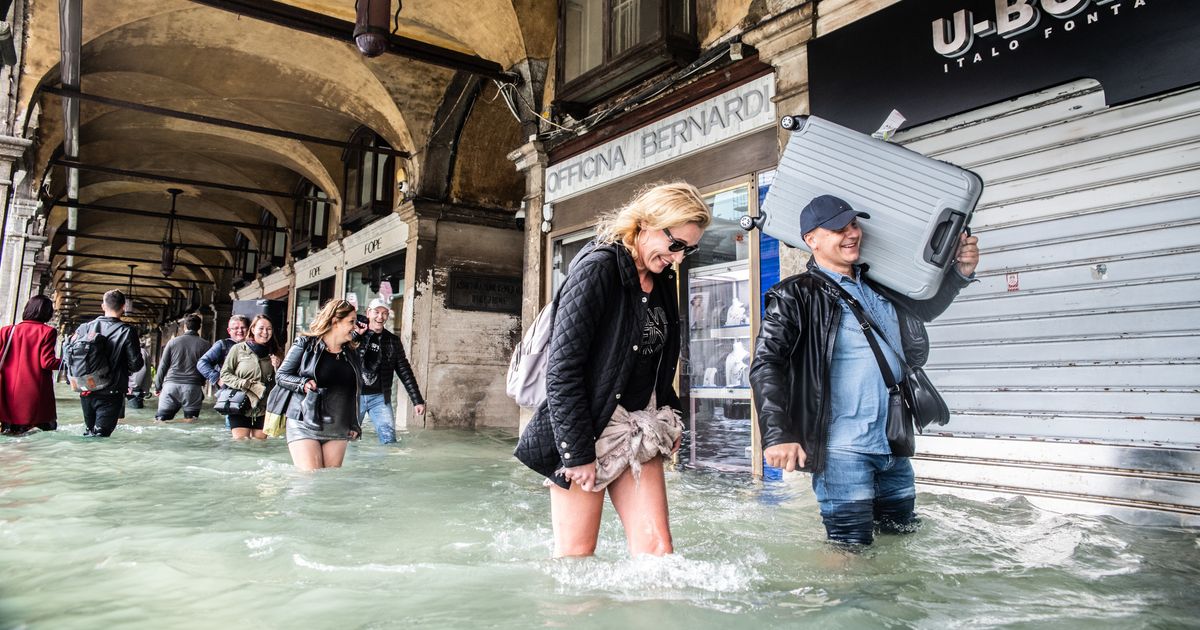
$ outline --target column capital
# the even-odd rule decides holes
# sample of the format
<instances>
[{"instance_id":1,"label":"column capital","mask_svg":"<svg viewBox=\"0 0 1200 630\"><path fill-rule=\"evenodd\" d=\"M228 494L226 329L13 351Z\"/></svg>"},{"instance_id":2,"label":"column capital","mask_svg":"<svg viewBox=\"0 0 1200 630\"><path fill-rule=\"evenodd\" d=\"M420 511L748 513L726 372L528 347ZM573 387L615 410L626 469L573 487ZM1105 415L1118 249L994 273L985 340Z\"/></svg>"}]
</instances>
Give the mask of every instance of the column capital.
<instances>
[{"instance_id":1,"label":"column capital","mask_svg":"<svg viewBox=\"0 0 1200 630\"><path fill-rule=\"evenodd\" d=\"M0 135L0 159L5 159L10 161L14 161L23 155L26 150L32 144L32 140L16 136Z\"/></svg>"},{"instance_id":2,"label":"column capital","mask_svg":"<svg viewBox=\"0 0 1200 630\"><path fill-rule=\"evenodd\" d=\"M810 1L784 11L766 20L743 34L742 40L758 50L760 59L779 68L810 40L814 37L815 24L813 7L815 3Z\"/></svg>"},{"instance_id":3,"label":"column capital","mask_svg":"<svg viewBox=\"0 0 1200 630\"><path fill-rule=\"evenodd\" d=\"M536 166L545 167L548 163L548 158L543 145L540 141L530 141L507 154L507 159L515 164L516 169L523 172L527 171Z\"/></svg>"}]
</instances>

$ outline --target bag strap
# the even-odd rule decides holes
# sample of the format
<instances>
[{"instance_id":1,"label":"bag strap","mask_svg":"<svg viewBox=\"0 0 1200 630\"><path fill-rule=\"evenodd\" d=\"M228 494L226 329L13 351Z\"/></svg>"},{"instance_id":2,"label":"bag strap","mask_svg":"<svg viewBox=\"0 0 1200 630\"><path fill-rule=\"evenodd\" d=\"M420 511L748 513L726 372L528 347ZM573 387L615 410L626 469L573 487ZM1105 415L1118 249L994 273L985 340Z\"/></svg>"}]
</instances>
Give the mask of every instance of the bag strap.
<instances>
[{"instance_id":1,"label":"bag strap","mask_svg":"<svg viewBox=\"0 0 1200 630\"><path fill-rule=\"evenodd\" d=\"M812 274L817 277L827 285L835 289L843 300L847 303L858 321L876 359L889 393L899 393L899 385L893 375L876 337L882 335L878 333L871 334L878 328L866 314L862 308L860 303L842 287L827 277L820 271L813 271Z\"/></svg>"}]
</instances>

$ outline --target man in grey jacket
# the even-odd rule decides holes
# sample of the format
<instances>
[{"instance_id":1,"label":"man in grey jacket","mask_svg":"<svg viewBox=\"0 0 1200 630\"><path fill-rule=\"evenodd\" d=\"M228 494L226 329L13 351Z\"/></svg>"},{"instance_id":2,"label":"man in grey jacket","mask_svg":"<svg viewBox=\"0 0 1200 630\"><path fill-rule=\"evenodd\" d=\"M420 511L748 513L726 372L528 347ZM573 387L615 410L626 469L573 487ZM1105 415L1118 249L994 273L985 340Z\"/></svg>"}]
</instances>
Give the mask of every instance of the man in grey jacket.
<instances>
[{"instance_id":1,"label":"man in grey jacket","mask_svg":"<svg viewBox=\"0 0 1200 630\"><path fill-rule=\"evenodd\" d=\"M197 334L203 321L198 314L189 314L184 321L185 332L171 340L164 348L155 379L154 389L159 398L156 420L162 422L171 421L182 407L185 422L192 422L196 420L204 398L203 387L206 378L197 370L197 363L209 348L208 343Z\"/></svg>"}]
</instances>

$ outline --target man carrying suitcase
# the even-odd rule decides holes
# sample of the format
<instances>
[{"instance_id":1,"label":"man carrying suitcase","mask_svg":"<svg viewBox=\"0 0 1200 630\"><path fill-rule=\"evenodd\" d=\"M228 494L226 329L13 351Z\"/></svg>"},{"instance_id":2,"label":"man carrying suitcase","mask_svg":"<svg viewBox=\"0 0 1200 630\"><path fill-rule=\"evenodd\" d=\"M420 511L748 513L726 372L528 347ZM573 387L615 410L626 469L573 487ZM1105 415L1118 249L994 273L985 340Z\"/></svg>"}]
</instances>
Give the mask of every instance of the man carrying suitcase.
<instances>
[{"instance_id":1,"label":"man carrying suitcase","mask_svg":"<svg viewBox=\"0 0 1200 630\"><path fill-rule=\"evenodd\" d=\"M857 264L863 234L857 220L870 218L835 196L825 195L813 199L800 213L801 230L812 253L806 272L780 281L767 292L765 313L757 341L750 375L767 464L791 471L799 469L812 473L814 489L828 537L837 543L872 544L875 527L886 532L910 531L916 526L914 474L908 457L893 457L885 434L889 396L879 362L850 307L819 274L842 287L858 301L880 330L871 327L896 379L906 358L913 366L923 363L929 347L924 325L942 313L972 278L979 259L977 237L962 235L953 270L948 272L934 298L922 301L911 300L870 280L866 266Z\"/></svg>"}]
</instances>

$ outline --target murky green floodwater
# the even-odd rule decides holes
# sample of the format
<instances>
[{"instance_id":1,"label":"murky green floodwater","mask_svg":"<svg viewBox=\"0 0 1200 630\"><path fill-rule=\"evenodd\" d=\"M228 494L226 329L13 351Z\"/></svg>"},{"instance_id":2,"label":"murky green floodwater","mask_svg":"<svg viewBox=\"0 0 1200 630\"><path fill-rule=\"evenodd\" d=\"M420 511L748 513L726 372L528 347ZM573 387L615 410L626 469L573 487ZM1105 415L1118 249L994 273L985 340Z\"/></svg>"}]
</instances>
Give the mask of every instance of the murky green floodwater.
<instances>
[{"instance_id":1,"label":"murky green floodwater","mask_svg":"<svg viewBox=\"0 0 1200 630\"><path fill-rule=\"evenodd\" d=\"M1039 511L1020 500L985 504L925 493L919 499L926 526L914 536L883 538L865 555L846 555L826 546L811 491L804 478L759 485L744 479L694 471L670 473L669 485L676 556L628 559L616 514L607 512L597 558L552 561L546 489L509 456L515 440L505 435L428 431L405 434L399 447L382 447L369 438L352 446L345 469L307 475L293 470L283 441L234 444L209 412L198 425L153 425L153 409L136 411L107 442L82 438L76 400L60 398L61 431L0 442L0 628L618 628L851 628L906 627L1147 628L1196 627L1200 610L1200 546L1194 530L1136 528L1105 519L1062 516Z\"/></svg>"}]
</instances>

